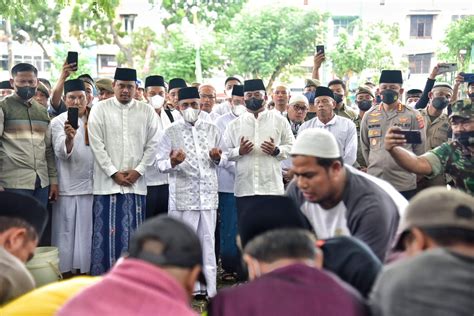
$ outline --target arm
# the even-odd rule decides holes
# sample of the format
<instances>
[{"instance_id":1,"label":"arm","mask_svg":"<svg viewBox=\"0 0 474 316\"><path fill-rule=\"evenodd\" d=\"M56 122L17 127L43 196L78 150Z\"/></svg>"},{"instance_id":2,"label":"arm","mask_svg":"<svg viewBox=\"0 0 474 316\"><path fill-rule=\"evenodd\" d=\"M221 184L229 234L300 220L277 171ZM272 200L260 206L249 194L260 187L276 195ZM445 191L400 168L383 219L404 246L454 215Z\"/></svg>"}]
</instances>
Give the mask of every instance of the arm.
<instances>
[{"instance_id":1,"label":"arm","mask_svg":"<svg viewBox=\"0 0 474 316\"><path fill-rule=\"evenodd\" d=\"M59 111L60 110L61 100L62 94L63 96L64 84L65 82L70 75L72 73L75 66L74 64L67 64L66 61L63 65L62 71L58 80L52 91L50 101L51 105L55 111Z\"/></svg>"},{"instance_id":2,"label":"arm","mask_svg":"<svg viewBox=\"0 0 474 316\"><path fill-rule=\"evenodd\" d=\"M73 148L73 141L70 142L70 149L68 153L66 142L66 135L64 130L64 126L62 126L62 122L56 118L51 121L52 136L52 140L54 152L57 158L64 160L68 160L72 154Z\"/></svg>"},{"instance_id":3,"label":"arm","mask_svg":"<svg viewBox=\"0 0 474 316\"><path fill-rule=\"evenodd\" d=\"M166 132L160 132L158 147L158 153L155 161L153 164L153 166L163 173L170 173L179 170L180 166L178 165L173 168L170 157L170 153L172 150L171 142Z\"/></svg>"},{"instance_id":4,"label":"arm","mask_svg":"<svg viewBox=\"0 0 474 316\"><path fill-rule=\"evenodd\" d=\"M453 93L450 103L453 103L457 101L459 93L460 87L464 81L464 77L460 74L462 73L458 73L455 79L455 82L453 88Z\"/></svg>"},{"instance_id":5,"label":"arm","mask_svg":"<svg viewBox=\"0 0 474 316\"><path fill-rule=\"evenodd\" d=\"M289 123L286 119L283 119L283 124L281 138L280 143L278 146L280 153L276 156L277 160L282 161L288 158L295 139L293 134L291 130L291 127Z\"/></svg>"},{"instance_id":6,"label":"arm","mask_svg":"<svg viewBox=\"0 0 474 316\"><path fill-rule=\"evenodd\" d=\"M355 125L351 120L350 124L350 128L346 137L346 141L344 145L344 154L343 159L344 163L346 163L352 165L354 164L357 158L357 134Z\"/></svg>"},{"instance_id":7,"label":"arm","mask_svg":"<svg viewBox=\"0 0 474 316\"><path fill-rule=\"evenodd\" d=\"M415 155L421 155L426 152L426 128L423 117L422 118L421 114L416 114L416 119L412 119L412 125L411 130L419 130L421 134L421 143L419 144L414 144L412 145L412 149Z\"/></svg>"},{"instance_id":8,"label":"arm","mask_svg":"<svg viewBox=\"0 0 474 316\"><path fill-rule=\"evenodd\" d=\"M57 174L54 151L52 144L52 138L51 123L50 123L46 132L44 140L45 141L46 151L46 158L48 171L49 181L51 185L57 185L58 183Z\"/></svg>"},{"instance_id":9,"label":"arm","mask_svg":"<svg viewBox=\"0 0 474 316\"><path fill-rule=\"evenodd\" d=\"M421 109L426 107L429 101L429 99L428 95L431 91L435 83L436 77L438 74L438 70L439 68L438 63L433 69L429 76L425 85L425 87L422 94L420 98L415 105L415 109Z\"/></svg>"},{"instance_id":10,"label":"arm","mask_svg":"<svg viewBox=\"0 0 474 316\"><path fill-rule=\"evenodd\" d=\"M89 142L91 148L95 158L95 161L100 167L106 175L110 177L114 174L118 172L118 169L113 165L110 157L105 148L104 133L105 126L101 122L103 113L102 112L101 107L92 107L88 122Z\"/></svg>"},{"instance_id":11,"label":"arm","mask_svg":"<svg viewBox=\"0 0 474 316\"><path fill-rule=\"evenodd\" d=\"M401 129L398 127L391 127L387 132L384 142L385 149L388 151L397 164L406 170L413 173L421 175L429 175L432 173L432 169L431 165L428 160L423 157L419 157L402 147L406 142L403 135L394 133L393 130Z\"/></svg>"},{"instance_id":12,"label":"arm","mask_svg":"<svg viewBox=\"0 0 474 316\"><path fill-rule=\"evenodd\" d=\"M319 80L320 78L319 74L319 70L323 61L325 60L325 55L323 54L315 54L313 60L313 66L312 75L312 79L315 79Z\"/></svg>"},{"instance_id":13,"label":"arm","mask_svg":"<svg viewBox=\"0 0 474 316\"><path fill-rule=\"evenodd\" d=\"M240 159L241 157L239 153L240 145L239 141L235 144L234 145L234 140L235 136L231 134L234 132L233 125L233 124L227 127L224 134L224 139L227 159L230 161L236 161Z\"/></svg>"},{"instance_id":14,"label":"arm","mask_svg":"<svg viewBox=\"0 0 474 316\"><path fill-rule=\"evenodd\" d=\"M145 173L146 167L152 165L155 159L158 145L159 141L158 124L158 116L154 112L154 111L150 106L149 111L150 112L147 116L148 120L147 125L147 136L144 152L141 160L138 165L135 169L141 176Z\"/></svg>"},{"instance_id":15,"label":"arm","mask_svg":"<svg viewBox=\"0 0 474 316\"><path fill-rule=\"evenodd\" d=\"M361 149L364 159L365 160L367 165L369 164L369 155L370 147L368 133L368 129L367 120L368 114L366 113L363 118L361 122L360 131L360 141Z\"/></svg>"}]
</instances>

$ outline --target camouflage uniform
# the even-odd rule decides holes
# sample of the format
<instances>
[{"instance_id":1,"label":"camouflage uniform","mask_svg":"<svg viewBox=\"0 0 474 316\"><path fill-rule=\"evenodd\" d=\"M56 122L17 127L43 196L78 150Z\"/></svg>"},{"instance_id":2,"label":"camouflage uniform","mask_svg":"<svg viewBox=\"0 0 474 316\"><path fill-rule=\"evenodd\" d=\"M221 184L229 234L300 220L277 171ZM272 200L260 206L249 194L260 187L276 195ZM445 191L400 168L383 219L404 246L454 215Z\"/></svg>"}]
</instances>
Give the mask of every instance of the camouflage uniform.
<instances>
[{"instance_id":1,"label":"camouflage uniform","mask_svg":"<svg viewBox=\"0 0 474 316\"><path fill-rule=\"evenodd\" d=\"M424 122L421 116L417 111L399 103L394 110L386 112L382 104L373 107L367 111L362 119L360 131L360 141L363 154L368 166L367 172L371 175L378 177L390 183L400 192L416 190L416 175L407 171L398 165L391 156L389 152L384 149L383 140L388 129L394 126L398 126L404 130L421 130L422 144L405 144L403 147L419 156L425 152L425 137Z\"/></svg>"},{"instance_id":2,"label":"camouflage uniform","mask_svg":"<svg viewBox=\"0 0 474 316\"><path fill-rule=\"evenodd\" d=\"M449 119L447 115L443 113L432 121L428 113L428 109L427 108L419 110L419 111L423 118L426 129L426 145L425 150L429 151L435 148L448 141L448 138L451 133L450 128ZM418 190L433 186L442 186L446 185L446 178L443 172L442 174L430 179L423 177L418 183Z\"/></svg>"},{"instance_id":3,"label":"camouflage uniform","mask_svg":"<svg viewBox=\"0 0 474 316\"><path fill-rule=\"evenodd\" d=\"M429 178L437 177L437 175L445 173L453 178L456 187L469 193L474 196L474 156L471 150L470 150L455 140L454 141L446 142L426 153L422 157L426 159L430 164L432 169L432 174L427 177ZM468 100L462 101L462 100L455 103L452 107L453 111L451 117L457 116L468 119L474 118L474 113L473 104Z\"/></svg>"}]
</instances>

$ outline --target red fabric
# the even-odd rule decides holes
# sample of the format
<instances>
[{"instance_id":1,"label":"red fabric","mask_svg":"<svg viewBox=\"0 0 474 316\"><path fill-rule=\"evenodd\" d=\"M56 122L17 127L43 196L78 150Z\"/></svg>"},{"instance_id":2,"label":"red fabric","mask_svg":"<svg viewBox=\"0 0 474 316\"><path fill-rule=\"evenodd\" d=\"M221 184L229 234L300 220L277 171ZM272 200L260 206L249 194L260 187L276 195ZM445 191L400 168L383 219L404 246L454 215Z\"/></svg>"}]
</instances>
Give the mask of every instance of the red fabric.
<instances>
[{"instance_id":1,"label":"red fabric","mask_svg":"<svg viewBox=\"0 0 474 316\"><path fill-rule=\"evenodd\" d=\"M107 315L122 316L173 315L194 316L196 315L190 307L187 294L178 282L163 270L142 260L126 259L121 263L117 265L98 283L84 290L67 302L57 315L62 316Z\"/></svg>"}]
</instances>

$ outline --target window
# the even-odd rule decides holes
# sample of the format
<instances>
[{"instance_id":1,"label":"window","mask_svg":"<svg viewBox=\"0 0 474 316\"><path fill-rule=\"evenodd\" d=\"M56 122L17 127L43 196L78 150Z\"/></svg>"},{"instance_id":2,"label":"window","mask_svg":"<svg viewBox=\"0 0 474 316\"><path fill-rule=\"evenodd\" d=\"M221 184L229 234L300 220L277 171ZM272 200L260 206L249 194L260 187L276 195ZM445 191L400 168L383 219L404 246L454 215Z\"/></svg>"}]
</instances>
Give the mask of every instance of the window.
<instances>
[{"instance_id":1,"label":"window","mask_svg":"<svg viewBox=\"0 0 474 316\"><path fill-rule=\"evenodd\" d=\"M99 66L100 68L105 67L117 67L116 55L98 55L99 62Z\"/></svg>"},{"instance_id":2,"label":"window","mask_svg":"<svg viewBox=\"0 0 474 316\"><path fill-rule=\"evenodd\" d=\"M356 16L344 16L342 17L333 17L334 28L333 35L337 37L341 29L345 29L351 36L352 34L353 28L349 27L351 23L358 19L358 17Z\"/></svg>"},{"instance_id":3,"label":"window","mask_svg":"<svg viewBox=\"0 0 474 316\"><path fill-rule=\"evenodd\" d=\"M413 74L422 74L429 73L430 71L431 59L433 54L432 53L429 53L425 54L408 55L409 61L409 65L410 73Z\"/></svg>"},{"instance_id":4,"label":"window","mask_svg":"<svg viewBox=\"0 0 474 316\"><path fill-rule=\"evenodd\" d=\"M0 58L0 70L4 70L8 71L9 70L8 67L8 55L1 55Z\"/></svg>"},{"instance_id":5,"label":"window","mask_svg":"<svg viewBox=\"0 0 474 316\"><path fill-rule=\"evenodd\" d=\"M433 15L412 15L411 18L410 36L412 37L419 38L431 38L433 19Z\"/></svg>"},{"instance_id":6,"label":"window","mask_svg":"<svg viewBox=\"0 0 474 316\"><path fill-rule=\"evenodd\" d=\"M130 33L133 32L134 28L134 23L135 17L138 15L134 14L125 14L120 16L121 17L123 26L126 33Z\"/></svg>"}]
</instances>

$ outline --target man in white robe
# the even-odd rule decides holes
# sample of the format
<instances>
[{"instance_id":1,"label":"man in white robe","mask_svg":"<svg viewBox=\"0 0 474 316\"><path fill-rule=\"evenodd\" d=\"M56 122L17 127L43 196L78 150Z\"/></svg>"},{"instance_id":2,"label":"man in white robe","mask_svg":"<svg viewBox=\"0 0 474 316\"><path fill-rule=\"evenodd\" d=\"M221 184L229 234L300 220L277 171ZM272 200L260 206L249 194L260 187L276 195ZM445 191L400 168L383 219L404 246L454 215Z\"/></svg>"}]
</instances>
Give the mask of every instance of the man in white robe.
<instances>
[{"instance_id":1,"label":"man in white robe","mask_svg":"<svg viewBox=\"0 0 474 316\"><path fill-rule=\"evenodd\" d=\"M51 122L53 146L55 154L59 180L59 199L53 204L52 223L52 244L59 248L59 266L61 273L67 273L76 270L81 273L86 273L90 271L91 255L92 229L93 191L93 168L94 160L87 138L87 98L85 92L85 85L81 79L67 80L64 84L64 93L63 100L67 108L78 108L77 130L73 127L76 122L68 122L68 111L55 117Z\"/></svg>"},{"instance_id":2,"label":"man in white robe","mask_svg":"<svg viewBox=\"0 0 474 316\"><path fill-rule=\"evenodd\" d=\"M221 157L222 149L222 132L213 124L199 119L200 105L198 89L192 87L180 89L178 93L178 103L183 119L172 124L164 133L161 139L158 151L158 160L156 164L160 171L170 173L170 188L169 215L180 219L188 224L197 232L202 244L204 256L204 265L203 269L207 284L207 296L214 296L216 292L216 278L215 239L214 233L216 226L218 199L217 166L225 163L225 158ZM206 288L200 283L196 288L196 295L206 295Z\"/></svg>"}]
</instances>

